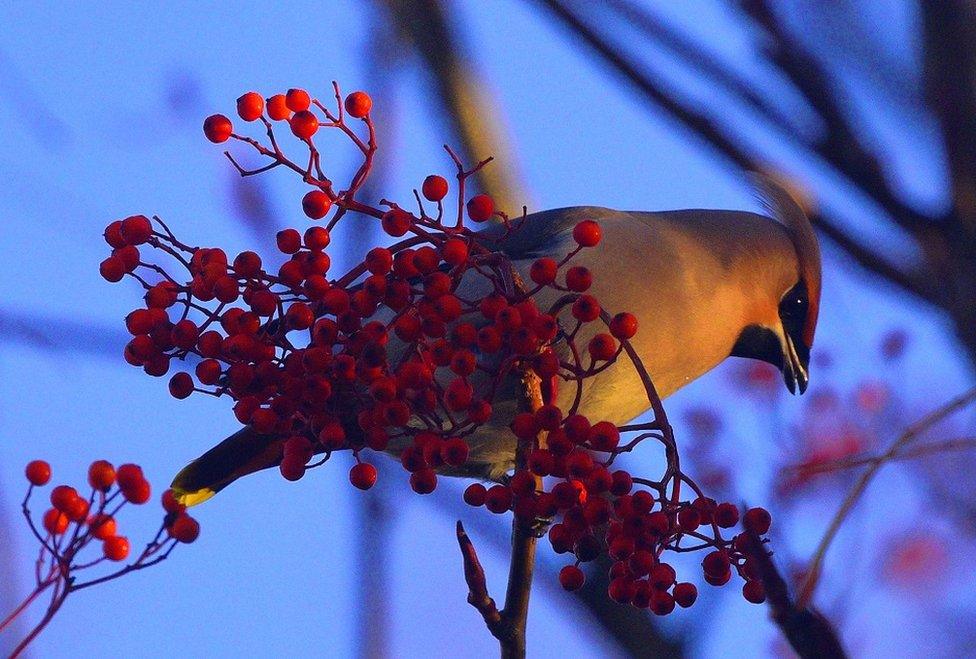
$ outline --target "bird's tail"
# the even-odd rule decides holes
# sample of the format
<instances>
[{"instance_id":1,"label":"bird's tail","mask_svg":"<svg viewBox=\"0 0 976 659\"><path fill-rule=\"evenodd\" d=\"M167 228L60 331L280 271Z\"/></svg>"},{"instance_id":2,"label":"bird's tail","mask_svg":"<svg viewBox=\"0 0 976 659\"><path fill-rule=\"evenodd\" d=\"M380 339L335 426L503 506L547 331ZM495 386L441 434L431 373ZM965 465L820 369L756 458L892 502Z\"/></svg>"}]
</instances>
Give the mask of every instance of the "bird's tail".
<instances>
[{"instance_id":1,"label":"bird's tail","mask_svg":"<svg viewBox=\"0 0 976 659\"><path fill-rule=\"evenodd\" d=\"M248 426L230 436L184 467L174 478L171 487L178 501L188 507L204 502L238 478L265 469L277 466L282 461L283 440L259 434Z\"/></svg>"}]
</instances>

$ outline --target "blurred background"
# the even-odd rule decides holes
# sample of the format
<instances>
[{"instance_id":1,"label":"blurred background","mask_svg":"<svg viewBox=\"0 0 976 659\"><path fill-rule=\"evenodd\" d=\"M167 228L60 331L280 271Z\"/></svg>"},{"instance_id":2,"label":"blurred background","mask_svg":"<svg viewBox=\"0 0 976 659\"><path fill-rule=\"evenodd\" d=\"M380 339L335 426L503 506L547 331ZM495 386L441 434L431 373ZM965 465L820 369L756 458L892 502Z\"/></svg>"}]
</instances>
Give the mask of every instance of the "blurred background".
<instances>
[{"instance_id":1,"label":"blurred background","mask_svg":"<svg viewBox=\"0 0 976 659\"><path fill-rule=\"evenodd\" d=\"M236 97L252 88L265 96L302 86L328 100L331 80L372 94L381 147L371 195L406 201L427 174L453 172L441 144L455 144L469 162L495 155L479 184L512 213L583 204L645 210L697 207L759 210L742 171L763 170L784 178L805 201L820 232L824 254L824 295L808 393L789 397L778 374L735 358L665 401L690 471L715 499L766 506L773 514L774 560L796 586L828 525L855 480L912 422L973 386L976 355L976 6L970 0L603 0L332 0L319 3L3 3L0 7L0 246L0 611L8 610L31 589L35 545L18 512L27 460L48 458L56 481L81 484L91 459L141 463L158 490L187 461L236 429L228 402L199 396L176 402L166 385L123 363L124 315L140 303L140 288L100 280L97 265L109 252L100 235L109 221L135 213L159 214L186 243L271 253L276 230L307 225L300 206L303 184L281 171L242 180L200 129L203 118L217 111L233 117ZM32 656L494 656L498 648L466 596L452 522L461 517L475 541L497 598L507 575L507 522L460 504L461 483L445 483L430 497L413 496L397 469L381 471L381 485L366 495L349 487L342 457L293 485L274 472L247 477L198 510L203 535L159 566L74 595L31 649ZM966 409L928 430L875 477L829 549L814 604L832 621L852 656L972 656L976 651L976 555L976 414ZM792 657L765 607L746 604L736 587L703 589L696 606L659 620L608 602L597 570L578 596L561 592L554 576L564 562L543 546L529 621L529 656ZM333 240L333 258L346 263L366 252L368 235L347 225ZM338 140L322 154L327 174L346 181L355 167L353 150ZM126 514L123 529L137 546L159 523L155 504ZM0 635L1 655L29 628ZM694 580L700 571L693 556L678 573Z\"/></svg>"}]
</instances>

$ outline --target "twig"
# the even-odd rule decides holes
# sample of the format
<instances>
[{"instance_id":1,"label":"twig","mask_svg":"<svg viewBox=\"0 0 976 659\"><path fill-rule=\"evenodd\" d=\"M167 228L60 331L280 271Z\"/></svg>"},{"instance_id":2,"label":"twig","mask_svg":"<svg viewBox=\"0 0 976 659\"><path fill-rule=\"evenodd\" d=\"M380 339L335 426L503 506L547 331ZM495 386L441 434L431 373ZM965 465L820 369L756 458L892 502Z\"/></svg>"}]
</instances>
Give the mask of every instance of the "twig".
<instances>
[{"instance_id":1,"label":"twig","mask_svg":"<svg viewBox=\"0 0 976 659\"><path fill-rule=\"evenodd\" d=\"M885 454L864 456L866 455L851 456L823 462L793 465L784 469L785 472L803 477L855 468L885 461ZM947 440L918 447L908 450L903 450L886 459L891 462L910 460L920 457L955 451L969 450L976 448L976 437Z\"/></svg>"},{"instance_id":2,"label":"twig","mask_svg":"<svg viewBox=\"0 0 976 659\"><path fill-rule=\"evenodd\" d=\"M851 488L831 522L812 557L806 578L800 590L796 605L804 609L810 601L820 576L825 555L838 531L853 507L876 473L885 463L893 459L903 447L915 439L923 432L947 416L976 400L976 387L927 415L907 428L890 446L886 452L871 464Z\"/></svg>"}]
</instances>

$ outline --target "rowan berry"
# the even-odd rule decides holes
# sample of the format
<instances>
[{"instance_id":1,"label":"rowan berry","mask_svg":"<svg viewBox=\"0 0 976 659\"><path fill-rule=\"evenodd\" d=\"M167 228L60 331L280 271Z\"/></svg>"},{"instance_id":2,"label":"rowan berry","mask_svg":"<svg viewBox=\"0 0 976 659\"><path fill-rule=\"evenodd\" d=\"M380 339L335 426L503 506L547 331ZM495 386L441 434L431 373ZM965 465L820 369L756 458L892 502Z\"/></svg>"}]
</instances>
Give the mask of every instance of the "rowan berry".
<instances>
[{"instance_id":1,"label":"rowan berry","mask_svg":"<svg viewBox=\"0 0 976 659\"><path fill-rule=\"evenodd\" d=\"M608 589L608 595L616 602L622 604L627 604L632 601L636 593L637 588L636 584L631 578L625 577L618 577L610 582Z\"/></svg>"},{"instance_id":2,"label":"rowan berry","mask_svg":"<svg viewBox=\"0 0 976 659\"><path fill-rule=\"evenodd\" d=\"M424 197L430 201L440 201L448 194L448 181L443 177L436 175L430 175L425 178L422 185L422 193Z\"/></svg>"},{"instance_id":3,"label":"rowan berry","mask_svg":"<svg viewBox=\"0 0 976 659\"><path fill-rule=\"evenodd\" d=\"M67 513L74 501L80 498L76 490L72 487L65 485L60 485L53 488L50 494L50 499L52 506L62 512Z\"/></svg>"},{"instance_id":4,"label":"rowan berry","mask_svg":"<svg viewBox=\"0 0 976 659\"><path fill-rule=\"evenodd\" d=\"M172 489L166 489L161 496L161 502L162 506L167 513L179 513L185 510L186 506L178 501L175 494Z\"/></svg>"},{"instance_id":5,"label":"rowan berry","mask_svg":"<svg viewBox=\"0 0 976 659\"><path fill-rule=\"evenodd\" d=\"M92 536L100 540L105 540L116 535L117 531L117 525L116 521L112 516L105 514L100 514L93 517L88 521L88 525L91 532Z\"/></svg>"},{"instance_id":6,"label":"rowan berry","mask_svg":"<svg viewBox=\"0 0 976 659\"><path fill-rule=\"evenodd\" d=\"M683 508L678 514L678 524L682 531L687 532L692 532L697 530L701 523L701 517L697 510L693 508Z\"/></svg>"},{"instance_id":7,"label":"rowan berry","mask_svg":"<svg viewBox=\"0 0 976 659\"><path fill-rule=\"evenodd\" d=\"M104 232L103 236L107 243L113 248L119 248L125 246L126 242L121 233L121 220L116 220L108 224Z\"/></svg>"},{"instance_id":8,"label":"rowan berry","mask_svg":"<svg viewBox=\"0 0 976 659\"><path fill-rule=\"evenodd\" d=\"M623 470L618 470L611 473L612 483L610 489L610 491L613 495L620 496L628 494L631 490L633 486L633 478L629 473Z\"/></svg>"},{"instance_id":9,"label":"rowan berry","mask_svg":"<svg viewBox=\"0 0 976 659\"><path fill-rule=\"evenodd\" d=\"M637 332L638 326L636 317L632 314L626 312L622 312L615 315L611 321L609 328L610 332L615 338L623 340L632 338Z\"/></svg>"},{"instance_id":10,"label":"rowan berry","mask_svg":"<svg viewBox=\"0 0 976 659\"><path fill-rule=\"evenodd\" d=\"M468 215L474 222L483 222L491 218L494 213L494 202L490 196L484 194L480 194L471 198L466 204Z\"/></svg>"},{"instance_id":11,"label":"rowan berry","mask_svg":"<svg viewBox=\"0 0 976 659\"><path fill-rule=\"evenodd\" d=\"M730 503L723 503L717 506L713 514L713 518L717 526L724 528L730 528L735 526L739 520L739 512L736 506Z\"/></svg>"},{"instance_id":12,"label":"rowan berry","mask_svg":"<svg viewBox=\"0 0 976 659\"><path fill-rule=\"evenodd\" d=\"M406 234L413 222L413 219L410 214L403 210L398 208L394 208L384 214L381 220L383 230L389 235L393 237L400 237Z\"/></svg>"},{"instance_id":13,"label":"rowan berry","mask_svg":"<svg viewBox=\"0 0 976 659\"><path fill-rule=\"evenodd\" d=\"M233 127L231 122L226 116L219 114L215 114L208 117L205 121L203 127L205 135L210 142L217 143L221 143L226 141L231 135L233 131Z\"/></svg>"},{"instance_id":14,"label":"rowan berry","mask_svg":"<svg viewBox=\"0 0 976 659\"><path fill-rule=\"evenodd\" d=\"M303 196L302 205L304 213L311 219L322 219L329 211L333 202L329 196L324 192L320 190L313 190L308 192Z\"/></svg>"},{"instance_id":15,"label":"rowan berry","mask_svg":"<svg viewBox=\"0 0 976 659\"><path fill-rule=\"evenodd\" d=\"M487 490L485 504L488 510L493 513L498 514L504 513L510 509L513 501L513 494L511 489L502 485L495 485Z\"/></svg>"},{"instance_id":16,"label":"rowan berry","mask_svg":"<svg viewBox=\"0 0 976 659\"><path fill-rule=\"evenodd\" d=\"M319 122L317 117L311 112L307 110L303 110L295 113L289 120L290 127L293 134L297 137L304 140L308 140L316 133L319 128Z\"/></svg>"},{"instance_id":17,"label":"rowan berry","mask_svg":"<svg viewBox=\"0 0 976 659\"><path fill-rule=\"evenodd\" d=\"M25 469L25 474L29 482L34 486L42 486L47 484L51 477L51 468L48 462L41 460L35 460L28 463Z\"/></svg>"},{"instance_id":18,"label":"rowan berry","mask_svg":"<svg viewBox=\"0 0 976 659\"><path fill-rule=\"evenodd\" d=\"M425 468L413 472L410 477L410 486L417 494L428 494L432 492L436 489L437 479L436 473L431 468Z\"/></svg>"},{"instance_id":19,"label":"rowan berry","mask_svg":"<svg viewBox=\"0 0 976 659\"><path fill-rule=\"evenodd\" d=\"M103 553L109 560L116 561L121 561L126 559L129 554L130 546L128 539L123 536L113 536L103 541Z\"/></svg>"},{"instance_id":20,"label":"rowan berry","mask_svg":"<svg viewBox=\"0 0 976 659\"><path fill-rule=\"evenodd\" d=\"M306 469L306 461L303 456L291 455L286 455L279 465L279 471L286 480L293 481L299 480L304 476Z\"/></svg>"},{"instance_id":21,"label":"rowan berry","mask_svg":"<svg viewBox=\"0 0 976 659\"><path fill-rule=\"evenodd\" d=\"M123 496L130 502L139 505L146 503L151 498L151 488L148 480L142 479L142 480L127 488L122 489Z\"/></svg>"},{"instance_id":22,"label":"rowan berry","mask_svg":"<svg viewBox=\"0 0 976 659\"><path fill-rule=\"evenodd\" d=\"M89 502L85 499L79 496L70 501L64 512L70 520L80 523L86 519L90 508Z\"/></svg>"},{"instance_id":23,"label":"rowan berry","mask_svg":"<svg viewBox=\"0 0 976 659\"><path fill-rule=\"evenodd\" d=\"M243 120L248 122L256 120L262 115L264 108L264 100L262 96L255 92L251 91L244 94L237 99L237 110L238 114Z\"/></svg>"},{"instance_id":24,"label":"rowan berry","mask_svg":"<svg viewBox=\"0 0 976 659\"><path fill-rule=\"evenodd\" d=\"M761 507L757 507L748 510L744 516L743 525L746 530L757 535L764 535L768 532L771 525L771 517L768 511Z\"/></svg>"},{"instance_id":25,"label":"rowan berry","mask_svg":"<svg viewBox=\"0 0 976 659\"><path fill-rule=\"evenodd\" d=\"M185 513L180 513L167 530L169 536L184 544L189 544L195 541L199 537L200 527L198 521Z\"/></svg>"},{"instance_id":26,"label":"rowan berry","mask_svg":"<svg viewBox=\"0 0 976 659\"><path fill-rule=\"evenodd\" d=\"M58 535L62 534L66 531L70 521L64 513L53 508L46 511L43 517L43 525L50 535Z\"/></svg>"},{"instance_id":27,"label":"rowan berry","mask_svg":"<svg viewBox=\"0 0 976 659\"><path fill-rule=\"evenodd\" d=\"M266 107L269 118L276 121L285 120L289 118L291 112L287 105L287 100L285 94L278 94L270 97L266 100Z\"/></svg>"},{"instance_id":28,"label":"rowan berry","mask_svg":"<svg viewBox=\"0 0 976 659\"><path fill-rule=\"evenodd\" d=\"M675 585L673 591L673 596L676 603L683 608L687 608L693 605L697 597L697 588L693 583L687 582L683 582Z\"/></svg>"},{"instance_id":29,"label":"rowan berry","mask_svg":"<svg viewBox=\"0 0 976 659\"><path fill-rule=\"evenodd\" d=\"M615 355L617 350L617 346L616 342L611 335L604 333L599 333L591 339L588 345L588 352L594 360L611 360Z\"/></svg>"},{"instance_id":30,"label":"rowan berry","mask_svg":"<svg viewBox=\"0 0 976 659\"><path fill-rule=\"evenodd\" d=\"M113 256L102 261L99 266L99 272L103 279L111 283L119 282L124 276L126 271L125 266L121 259Z\"/></svg>"},{"instance_id":31,"label":"rowan berry","mask_svg":"<svg viewBox=\"0 0 976 659\"><path fill-rule=\"evenodd\" d=\"M190 375L184 372L178 372L173 375L169 382L169 390L171 395L175 398L180 399L184 399L190 396L194 390L194 385Z\"/></svg>"},{"instance_id":32,"label":"rowan berry","mask_svg":"<svg viewBox=\"0 0 976 659\"><path fill-rule=\"evenodd\" d=\"M285 95L285 101L288 108L294 112L301 112L309 109L311 102L311 98L306 90L298 88L290 88Z\"/></svg>"},{"instance_id":33,"label":"rowan berry","mask_svg":"<svg viewBox=\"0 0 976 659\"><path fill-rule=\"evenodd\" d=\"M135 215L126 218L121 222L120 231L122 237L129 246L142 244L148 241L152 234L152 228L150 220L145 215Z\"/></svg>"},{"instance_id":34,"label":"rowan berry","mask_svg":"<svg viewBox=\"0 0 976 659\"><path fill-rule=\"evenodd\" d=\"M730 562L728 554L720 550L715 550L706 555L702 561L702 566L706 575L718 576L723 574L729 570Z\"/></svg>"},{"instance_id":35,"label":"rowan berry","mask_svg":"<svg viewBox=\"0 0 976 659\"><path fill-rule=\"evenodd\" d=\"M546 257L535 260L530 268L530 277L535 284L543 285L547 285L551 283L555 280L558 268L558 264L553 258Z\"/></svg>"},{"instance_id":36,"label":"rowan berry","mask_svg":"<svg viewBox=\"0 0 976 659\"><path fill-rule=\"evenodd\" d=\"M468 246L466 242L457 238L451 238L446 241L441 248L442 257L444 261L451 265L457 266L466 262L468 258L469 252Z\"/></svg>"},{"instance_id":37,"label":"rowan berry","mask_svg":"<svg viewBox=\"0 0 976 659\"><path fill-rule=\"evenodd\" d=\"M469 452L468 444L462 438L451 438L446 441L443 446L441 452L444 462L449 465L457 467L462 465L466 462Z\"/></svg>"},{"instance_id":38,"label":"rowan berry","mask_svg":"<svg viewBox=\"0 0 976 659\"><path fill-rule=\"evenodd\" d=\"M751 603L760 604L764 602L766 598L765 588L761 580L750 580L745 583L742 588L742 593L744 598Z\"/></svg>"},{"instance_id":39,"label":"rowan berry","mask_svg":"<svg viewBox=\"0 0 976 659\"><path fill-rule=\"evenodd\" d=\"M573 266L566 272L566 286L571 290L577 292L583 292L589 289L592 284L592 275L588 269L582 266Z\"/></svg>"},{"instance_id":40,"label":"rowan berry","mask_svg":"<svg viewBox=\"0 0 976 659\"><path fill-rule=\"evenodd\" d=\"M596 298L590 295L582 295L576 300L572 306L572 315L578 320L582 322L591 322L600 316L601 308Z\"/></svg>"},{"instance_id":41,"label":"rowan berry","mask_svg":"<svg viewBox=\"0 0 976 659\"><path fill-rule=\"evenodd\" d=\"M574 565L568 565L561 569L559 575L559 580L562 587L568 591L575 591L582 587L585 581L585 576L582 570L578 567Z\"/></svg>"},{"instance_id":42,"label":"rowan berry","mask_svg":"<svg viewBox=\"0 0 976 659\"><path fill-rule=\"evenodd\" d=\"M473 483L466 488L463 495L463 499L467 504L476 507L480 507L486 503L487 489L480 483Z\"/></svg>"},{"instance_id":43,"label":"rowan berry","mask_svg":"<svg viewBox=\"0 0 976 659\"><path fill-rule=\"evenodd\" d=\"M112 464L104 460L98 460L91 463L88 472L88 482L92 488L96 490L107 491L115 483L116 477L116 473Z\"/></svg>"},{"instance_id":44,"label":"rowan berry","mask_svg":"<svg viewBox=\"0 0 976 659\"><path fill-rule=\"evenodd\" d=\"M301 249L302 235L295 229L290 228L279 231L276 235L276 243L279 250L285 254L293 254L297 252Z\"/></svg>"},{"instance_id":45,"label":"rowan berry","mask_svg":"<svg viewBox=\"0 0 976 659\"><path fill-rule=\"evenodd\" d=\"M649 607L656 615L668 615L674 610L676 602L672 595L662 590L656 590L651 593Z\"/></svg>"},{"instance_id":46,"label":"rowan berry","mask_svg":"<svg viewBox=\"0 0 976 659\"><path fill-rule=\"evenodd\" d=\"M351 92L345 99L344 104L345 109L352 117L361 119L365 117L370 113L372 105L372 99L366 92L360 91Z\"/></svg>"},{"instance_id":47,"label":"rowan berry","mask_svg":"<svg viewBox=\"0 0 976 659\"><path fill-rule=\"evenodd\" d=\"M573 237L577 244L582 247L592 247L600 243L602 235L601 228L597 222L590 220L585 220L576 224L573 230Z\"/></svg>"}]
</instances>

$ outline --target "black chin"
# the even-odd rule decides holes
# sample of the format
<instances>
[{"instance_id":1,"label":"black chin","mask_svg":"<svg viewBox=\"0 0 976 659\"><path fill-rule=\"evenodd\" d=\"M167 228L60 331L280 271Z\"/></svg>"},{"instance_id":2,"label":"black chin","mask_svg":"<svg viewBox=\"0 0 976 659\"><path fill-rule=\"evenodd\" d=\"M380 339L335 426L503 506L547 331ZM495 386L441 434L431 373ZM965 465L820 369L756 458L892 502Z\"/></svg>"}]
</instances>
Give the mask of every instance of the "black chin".
<instances>
[{"instance_id":1,"label":"black chin","mask_svg":"<svg viewBox=\"0 0 976 659\"><path fill-rule=\"evenodd\" d=\"M771 329L757 325L748 325L741 333L729 356L741 357L763 361L772 365L785 374L783 350L778 337Z\"/></svg>"}]
</instances>

